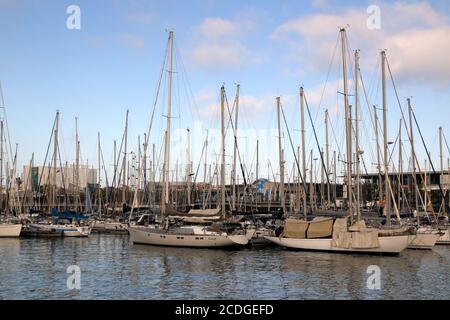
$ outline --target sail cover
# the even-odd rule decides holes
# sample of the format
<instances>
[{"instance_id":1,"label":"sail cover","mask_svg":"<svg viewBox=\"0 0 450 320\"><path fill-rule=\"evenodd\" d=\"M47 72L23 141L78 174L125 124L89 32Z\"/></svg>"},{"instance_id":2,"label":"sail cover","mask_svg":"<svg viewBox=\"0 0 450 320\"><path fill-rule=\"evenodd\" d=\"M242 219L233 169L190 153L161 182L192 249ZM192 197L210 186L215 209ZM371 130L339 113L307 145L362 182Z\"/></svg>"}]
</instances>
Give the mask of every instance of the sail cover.
<instances>
[{"instance_id":1,"label":"sail cover","mask_svg":"<svg viewBox=\"0 0 450 320\"><path fill-rule=\"evenodd\" d=\"M304 220L292 219L286 219L286 221L284 229L282 236L288 238L293 238L302 239L306 238L306 231L308 227L308 222L302 221Z\"/></svg>"},{"instance_id":2,"label":"sail cover","mask_svg":"<svg viewBox=\"0 0 450 320\"><path fill-rule=\"evenodd\" d=\"M316 219L309 223L309 226L307 230L307 237L308 239L319 238L324 238L329 237L332 235L333 225L333 219L331 218L318 218L320 219Z\"/></svg>"}]
</instances>

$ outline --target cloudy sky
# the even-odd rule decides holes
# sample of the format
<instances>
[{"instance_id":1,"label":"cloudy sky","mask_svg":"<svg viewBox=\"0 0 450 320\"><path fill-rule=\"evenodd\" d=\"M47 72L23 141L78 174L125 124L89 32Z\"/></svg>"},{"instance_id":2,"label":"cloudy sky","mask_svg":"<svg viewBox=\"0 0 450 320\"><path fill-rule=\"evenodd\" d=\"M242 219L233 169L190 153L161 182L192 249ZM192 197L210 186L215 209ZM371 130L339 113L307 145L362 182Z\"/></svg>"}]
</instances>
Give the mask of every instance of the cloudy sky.
<instances>
[{"instance_id":1,"label":"cloudy sky","mask_svg":"<svg viewBox=\"0 0 450 320\"><path fill-rule=\"evenodd\" d=\"M167 30L175 31L174 93L173 126L175 139L184 136L187 128L191 128L192 160L198 162L207 128L213 132L220 128L220 85L225 85L230 108L233 103L237 82L241 87L238 139L243 158L249 166L255 161L255 139L261 140L260 157L266 175L268 158L277 172L277 146L275 97L280 95L295 149L299 142L299 87L303 84L321 145L324 137L323 115L326 108L330 113L331 149L343 152L343 127L342 72L340 48L338 43L339 27L347 27L350 56L355 49L360 49L361 69L367 96L361 94L361 142L367 169L373 171L375 160L373 128L367 111L374 105L381 107L380 50L385 48L401 104L405 109L406 98L411 96L417 117L434 161L438 160L438 127L442 126L449 139L450 99L450 5L447 1L342 1L324 0L302 1L286 0L268 1L176 1L104 0L90 1L0 0L0 73L12 146L19 144L19 167L30 160L33 151L38 163L44 159L56 109L61 111L62 150L64 161L74 161L75 117L78 117L83 163L96 164L96 133L101 132L106 166L112 166L112 140L121 140L126 110L130 110L130 150L136 150L139 136L147 131L168 36ZM165 123L167 85L162 84L155 114L155 121L150 139L160 149ZM393 85L388 81L389 140L396 141L400 116ZM81 11L80 30L67 29L67 6L78 5ZM173 144L172 165L185 159L185 140ZM317 151L309 122L307 128L307 149ZM284 127L283 141L287 160L292 159L292 150ZM379 28L373 28L374 6L380 10ZM210 159L217 156L218 146L211 140ZM349 75L350 94L354 93L351 69ZM425 159L423 149L419 146L421 164ZM407 154L407 133L402 132ZM353 61L347 56L349 68L353 68Z\"/></svg>"}]
</instances>

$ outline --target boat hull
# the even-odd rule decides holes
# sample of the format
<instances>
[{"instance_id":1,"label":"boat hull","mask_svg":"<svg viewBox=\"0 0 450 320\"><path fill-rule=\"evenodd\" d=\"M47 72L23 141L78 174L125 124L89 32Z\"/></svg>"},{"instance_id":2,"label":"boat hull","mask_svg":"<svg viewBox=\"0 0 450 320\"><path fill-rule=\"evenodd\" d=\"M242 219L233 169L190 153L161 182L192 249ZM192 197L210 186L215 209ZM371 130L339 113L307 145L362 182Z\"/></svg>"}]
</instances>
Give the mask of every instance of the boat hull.
<instances>
[{"instance_id":1,"label":"boat hull","mask_svg":"<svg viewBox=\"0 0 450 320\"><path fill-rule=\"evenodd\" d=\"M426 249L430 250L434 247L440 236L438 233L419 233L415 235L410 235L410 243L408 247L408 249Z\"/></svg>"},{"instance_id":2,"label":"boat hull","mask_svg":"<svg viewBox=\"0 0 450 320\"><path fill-rule=\"evenodd\" d=\"M285 247L294 249L318 251L336 252L353 253L386 254L398 254L408 247L410 240L408 235L402 236L379 237L380 246L376 248L360 249L362 248L340 248L332 246L332 238L320 239L300 239L290 238L268 237L264 237L268 240L278 245Z\"/></svg>"},{"instance_id":3,"label":"boat hull","mask_svg":"<svg viewBox=\"0 0 450 320\"><path fill-rule=\"evenodd\" d=\"M31 224L29 227L27 232L29 236L44 237L88 237L91 232L91 227L85 226L79 226L57 225L49 225Z\"/></svg>"},{"instance_id":4,"label":"boat hull","mask_svg":"<svg viewBox=\"0 0 450 320\"><path fill-rule=\"evenodd\" d=\"M447 229L442 236L440 236L436 243L438 245L449 245L450 243L450 229Z\"/></svg>"},{"instance_id":5,"label":"boat hull","mask_svg":"<svg viewBox=\"0 0 450 320\"><path fill-rule=\"evenodd\" d=\"M124 234L128 234L128 225L124 223L114 222L104 222L96 221L94 225L93 226L92 231L98 233Z\"/></svg>"},{"instance_id":6,"label":"boat hull","mask_svg":"<svg viewBox=\"0 0 450 320\"><path fill-rule=\"evenodd\" d=\"M156 232L150 228L131 226L129 230L131 242L134 244L141 244L162 246L183 247L211 248L216 247L227 247L242 246L248 244L248 238L244 235L211 235L207 234L201 235L198 234L192 235L172 234Z\"/></svg>"},{"instance_id":7,"label":"boat hull","mask_svg":"<svg viewBox=\"0 0 450 320\"><path fill-rule=\"evenodd\" d=\"M0 238L4 238L19 237L22 229L22 224L0 224Z\"/></svg>"},{"instance_id":8,"label":"boat hull","mask_svg":"<svg viewBox=\"0 0 450 320\"><path fill-rule=\"evenodd\" d=\"M76 228L65 230L63 232L63 236L66 237L87 237L89 236L91 232L91 228L89 227L76 227Z\"/></svg>"}]
</instances>

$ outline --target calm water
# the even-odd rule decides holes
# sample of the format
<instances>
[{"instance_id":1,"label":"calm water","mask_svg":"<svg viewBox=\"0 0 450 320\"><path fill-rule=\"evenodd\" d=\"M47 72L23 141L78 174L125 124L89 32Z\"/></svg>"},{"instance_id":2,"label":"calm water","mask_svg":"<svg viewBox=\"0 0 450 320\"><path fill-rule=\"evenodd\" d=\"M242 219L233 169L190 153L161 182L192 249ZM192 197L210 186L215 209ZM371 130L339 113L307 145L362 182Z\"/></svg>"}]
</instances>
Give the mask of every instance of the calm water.
<instances>
[{"instance_id":1,"label":"calm water","mask_svg":"<svg viewBox=\"0 0 450 320\"><path fill-rule=\"evenodd\" d=\"M450 246L440 246L431 251L406 250L398 257L382 257L289 251L277 247L235 250L212 250L156 247L130 244L128 236L102 235L94 235L84 239L69 238L61 239L0 239L0 298L7 299L245 299L450 299ZM381 269L381 290L368 290L366 283L368 276L366 272L369 265L378 265ZM81 290L67 290L67 268L71 265L78 265L81 270Z\"/></svg>"}]
</instances>

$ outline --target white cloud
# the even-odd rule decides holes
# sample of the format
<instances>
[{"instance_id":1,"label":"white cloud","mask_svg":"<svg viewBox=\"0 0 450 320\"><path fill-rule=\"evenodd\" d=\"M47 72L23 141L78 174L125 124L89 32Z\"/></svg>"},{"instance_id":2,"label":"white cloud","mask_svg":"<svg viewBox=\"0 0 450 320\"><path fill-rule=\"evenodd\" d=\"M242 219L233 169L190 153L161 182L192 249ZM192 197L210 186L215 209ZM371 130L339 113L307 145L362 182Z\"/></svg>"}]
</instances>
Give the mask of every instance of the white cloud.
<instances>
[{"instance_id":1,"label":"white cloud","mask_svg":"<svg viewBox=\"0 0 450 320\"><path fill-rule=\"evenodd\" d=\"M128 33L123 33L119 35L119 38L122 43L127 46L136 49L141 49L145 46L145 42L143 38L137 35Z\"/></svg>"},{"instance_id":2,"label":"white cloud","mask_svg":"<svg viewBox=\"0 0 450 320\"><path fill-rule=\"evenodd\" d=\"M251 64L259 63L260 59L247 48L245 44L245 37L249 32L255 28L255 24L249 20L231 20L220 18L207 18L200 24L192 29L196 39L191 50L191 58L195 65L210 70L217 70L241 68Z\"/></svg>"},{"instance_id":3,"label":"white cloud","mask_svg":"<svg viewBox=\"0 0 450 320\"><path fill-rule=\"evenodd\" d=\"M327 70L338 36L338 27L349 25L348 34L350 45L361 49L361 63L372 66L375 60L379 58L379 49L388 48L388 57L392 67L398 79L420 81L437 84L450 84L450 65L448 57L450 50L450 25L447 17L436 11L427 3L411 3L398 2L394 3L381 3L381 30L369 30L366 25L368 15L364 8L358 9L352 8L331 14L322 13L306 15L279 25L270 36L273 40L287 43L290 49L284 59L301 64L303 74L308 71Z\"/></svg>"},{"instance_id":4,"label":"white cloud","mask_svg":"<svg viewBox=\"0 0 450 320\"><path fill-rule=\"evenodd\" d=\"M155 18L153 13L143 12L135 12L127 14L125 18L127 22L134 24L146 26L150 25L154 20Z\"/></svg>"}]
</instances>

